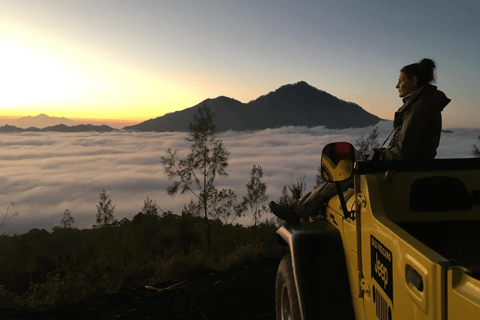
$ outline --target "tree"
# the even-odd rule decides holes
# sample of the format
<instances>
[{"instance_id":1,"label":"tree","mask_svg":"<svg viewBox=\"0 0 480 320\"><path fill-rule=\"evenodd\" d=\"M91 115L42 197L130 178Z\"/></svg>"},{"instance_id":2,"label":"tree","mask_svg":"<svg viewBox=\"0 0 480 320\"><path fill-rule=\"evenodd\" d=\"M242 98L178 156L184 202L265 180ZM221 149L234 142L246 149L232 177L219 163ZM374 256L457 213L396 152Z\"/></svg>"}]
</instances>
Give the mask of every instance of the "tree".
<instances>
[{"instance_id":1,"label":"tree","mask_svg":"<svg viewBox=\"0 0 480 320\"><path fill-rule=\"evenodd\" d=\"M277 202L281 206L286 206L292 204L292 202L299 199L304 195L306 190L306 185L305 176L298 178L296 182L293 179L293 175L291 182L285 183L282 189L282 194ZM283 225L286 221L274 217L271 221L276 225ZM317 174L317 185L319 177ZM320 166L319 169L320 171Z\"/></svg>"},{"instance_id":2,"label":"tree","mask_svg":"<svg viewBox=\"0 0 480 320\"><path fill-rule=\"evenodd\" d=\"M306 186L305 175L300 178L295 182L292 177L291 182L285 183L282 189L282 194L277 203L283 206L291 204L294 201L300 199L304 195L306 190ZM318 175L317 178L318 180Z\"/></svg>"},{"instance_id":3,"label":"tree","mask_svg":"<svg viewBox=\"0 0 480 320\"><path fill-rule=\"evenodd\" d=\"M60 221L64 229L68 228L72 228L72 224L74 224L75 223L73 218L71 215L70 211L67 208L63 214L63 219L62 217L61 221Z\"/></svg>"},{"instance_id":4,"label":"tree","mask_svg":"<svg viewBox=\"0 0 480 320\"><path fill-rule=\"evenodd\" d=\"M475 144L473 146L472 155L477 158L480 158L480 151ZM480 136L478 136L478 139L480 139Z\"/></svg>"},{"instance_id":5,"label":"tree","mask_svg":"<svg viewBox=\"0 0 480 320\"><path fill-rule=\"evenodd\" d=\"M116 220L113 215L114 210L115 206L111 204L111 200L106 193L105 188L99 195L100 198L99 205L95 206L97 207L96 222L98 223L92 227L99 228L106 227L116 222Z\"/></svg>"},{"instance_id":6,"label":"tree","mask_svg":"<svg viewBox=\"0 0 480 320\"><path fill-rule=\"evenodd\" d=\"M144 200L144 205L142 209L142 212L143 214L158 215L158 206L153 201L153 199L150 199L148 196L146 200Z\"/></svg>"},{"instance_id":7,"label":"tree","mask_svg":"<svg viewBox=\"0 0 480 320\"><path fill-rule=\"evenodd\" d=\"M364 137L364 133L357 141L356 139L355 145L356 145L358 149L356 151L356 160L364 160L365 157L369 155L369 150L377 148L381 147L380 146L379 142L377 140L379 134L378 129L378 127L375 127L369 135L365 138Z\"/></svg>"},{"instance_id":8,"label":"tree","mask_svg":"<svg viewBox=\"0 0 480 320\"><path fill-rule=\"evenodd\" d=\"M228 164L228 159L229 153L224 147L221 140L215 138L213 119L214 114L212 114L209 107L205 105L198 108L198 116L195 114L194 118L195 122L189 126L189 136L186 141L192 142L189 153L185 159L181 160L177 160L175 156L176 152L168 148L166 157L162 157L162 163L169 179L174 178L179 180L174 181L172 185L167 188L167 193L174 196L181 187L181 193L188 191L194 195L197 199L200 209L203 213L206 225L207 243L207 249L210 250L210 237L211 227L209 221L209 217L212 213L208 205L211 200L211 196L215 191L214 181L217 175L229 175L224 171Z\"/></svg>"},{"instance_id":9,"label":"tree","mask_svg":"<svg viewBox=\"0 0 480 320\"><path fill-rule=\"evenodd\" d=\"M232 189L223 189L219 191L215 189L212 194L210 204L212 211L212 215L214 219L219 219L225 224L232 224L236 218L241 216L244 211L246 211L246 207L245 204L236 201L237 197Z\"/></svg>"},{"instance_id":10,"label":"tree","mask_svg":"<svg viewBox=\"0 0 480 320\"><path fill-rule=\"evenodd\" d=\"M10 202L10 203L7 207L7 209L5 213L0 212L0 218L1 220L0 225L0 229L6 225L12 217L18 215L18 212L10 213L9 212L10 207L12 207L16 204L14 202Z\"/></svg>"},{"instance_id":11,"label":"tree","mask_svg":"<svg viewBox=\"0 0 480 320\"><path fill-rule=\"evenodd\" d=\"M200 215L201 214L200 209L201 211L201 208L197 200L197 202L196 202L191 199L188 205L184 205L183 209L182 210L182 214L184 214L184 213L195 217Z\"/></svg>"},{"instance_id":12,"label":"tree","mask_svg":"<svg viewBox=\"0 0 480 320\"><path fill-rule=\"evenodd\" d=\"M304 194L306 190L306 186L305 175L301 178L297 179L296 183L293 179L293 175L291 182L286 183L283 187L282 192L282 194L278 201L279 206L280 205L287 205L296 200L300 199Z\"/></svg>"},{"instance_id":13,"label":"tree","mask_svg":"<svg viewBox=\"0 0 480 320\"><path fill-rule=\"evenodd\" d=\"M293 179L293 175L292 174L292 179L290 183L287 183L287 187L291 193L293 199L297 200L301 198L305 192L306 190L306 186L305 175L301 178L297 179L296 183Z\"/></svg>"},{"instance_id":14,"label":"tree","mask_svg":"<svg viewBox=\"0 0 480 320\"><path fill-rule=\"evenodd\" d=\"M276 202L281 206L285 206L289 204L294 200L292 196L288 194L287 184L285 184L282 189L282 194L278 201Z\"/></svg>"},{"instance_id":15,"label":"tree","mask_svg":"<svg viewBox=\"0 0 480 320\"><path fill-rule=\"evenodd\" d=\"M267 210L265 203L268 199L268 195L266 195L266 183L262 182L261 179L263 176L263 169L259 166L254 165L251 171L251 178L249 183L247 183L247 195L243 197L243 203L250 208L252 213L253 225L256 226L259 219Z\"/></svg>"},{"instance_id":16,"label":"tree","mask_svg":"<svg viewBox=\"0 0 480 320\"><path fill-rule=\"evenodd\" d=\"M289 191L286 184L285 183L282 189L282 193L280 197L277 202L278 205L282 206L286 206L290 204L295 200L291 194L289 194ZM272 218L272 222L277 226L285 225L285 221L275 216Z\"/></svg>"}]
</instances>

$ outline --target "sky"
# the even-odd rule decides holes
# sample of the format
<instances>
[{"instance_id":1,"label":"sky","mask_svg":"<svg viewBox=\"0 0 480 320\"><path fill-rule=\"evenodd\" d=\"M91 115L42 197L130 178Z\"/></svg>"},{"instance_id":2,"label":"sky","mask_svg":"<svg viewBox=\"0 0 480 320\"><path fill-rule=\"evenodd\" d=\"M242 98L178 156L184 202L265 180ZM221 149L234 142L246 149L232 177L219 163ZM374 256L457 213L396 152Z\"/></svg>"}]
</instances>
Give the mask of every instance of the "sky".
<instances>
[{"instance_id":1,"label":"sky","mask_svg":"<svg viewBox=\"0 0 480 320\"><path fill-rule=\"evenodd\" d=\"M59 226L65 210L69 209L75 221L74 227L81 229L91 228L95 221L100 194L104 188L115 206L114 216L119 221L124 218L131 220L142 208L146 198L154 199L163 211L170 211L180 215L182 207L195 197L188 193L171 196L166 193L167 187L173 183L164 172L160 157L167 156L167 149L177 150L178 157L183 158L188 152L190 144L186 139L188 133L170 132L138 132L130 133L119 131L110 133L82 133L32 132L1 134L0 143L0 217L9 209L10 213L18 212L0 232L12 235L24 233L34 228L52 231L53 226ZM329 142L344 141L354 144L357 139L372 132L374 127L338 130L321 127L310 128L300 127L285 127L254 132L237 132L229 131L217 134L230 154L226 170L228 176L217 177L215 183L218 189L226 188L234 191L239 202L246 194L246 188L253 165L261 165L264 175L261 180L267 184L268 201L279 199L284 184L305 176L307 190L311 190L314 186L323 147ZM442 133L437 158L470 158L474 143L480 148L480 129L459 129L449 133ZM377 140L382 144L392 130L392 121L381 121L378 126L379 136ZM234 221L248 225L253 222L249 216ZM273 214L269 213L264 218L272 218ZM14 202L15 206L8 208L10 202Z\"/></svg>"},{"instance_id":2,"label":"sky","mask_svg":"<svg viewBox=\"0 0 480 320\"><path fill-rule=\"evenodd\" d=\"M344 100L353 102L383 119L393 119L393 114L401 105L395 86L401 67L429 57L437 62L437 86L452 100L443 113L444 128L476 128L479 122L478 105L480 98L480 42L479 29L480 3L476 1L454 0L449 1L297 0L243 0L156 0L102 0L0 0L0 118L10 119L41 114L72 119L118 120L136 123L195 105L206 99L223 95L247 103L284 85L302 81Z\"/></svg>"}]
</instances>

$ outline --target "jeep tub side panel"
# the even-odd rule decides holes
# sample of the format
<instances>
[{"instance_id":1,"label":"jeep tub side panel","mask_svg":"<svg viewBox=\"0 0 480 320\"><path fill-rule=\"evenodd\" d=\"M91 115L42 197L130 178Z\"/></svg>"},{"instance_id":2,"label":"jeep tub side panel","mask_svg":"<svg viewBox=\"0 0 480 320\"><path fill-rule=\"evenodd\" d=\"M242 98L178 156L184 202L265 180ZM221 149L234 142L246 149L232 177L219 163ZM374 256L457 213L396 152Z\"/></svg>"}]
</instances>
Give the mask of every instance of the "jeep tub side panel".
<instances>
[{"instance_id":1,"label":"jeep tub side panel","mask_svg":"<svg viewBox=\"0 0 480 320\"><path fill-rule=\"evenodd\" d=\"M298 299L303 320L314 319L354 319L353 310L346 264L340 232L326 220L317 222L289 224L280 228L277 233L282 240L289 246L292 258L293 271L297 289Z\"/></svg>"},{"instance_id":2,"label":"jeep tub side panel","mask_svg":"<svg viewBox=\"0 0 480 320\"><path fill-rule=\"evenodd\" d=\"M362 234L363 268L364 280L370 290L370 294L364 296L365 319L411 319L440 320L445 319L446 309L446 272L451 263L439 254L415 238L386 217L380 191L388 182L383 179L383 175L364 175L361 180L361 191L367 200L366 206L362 210Z\"/></svg>"}]
</instances>

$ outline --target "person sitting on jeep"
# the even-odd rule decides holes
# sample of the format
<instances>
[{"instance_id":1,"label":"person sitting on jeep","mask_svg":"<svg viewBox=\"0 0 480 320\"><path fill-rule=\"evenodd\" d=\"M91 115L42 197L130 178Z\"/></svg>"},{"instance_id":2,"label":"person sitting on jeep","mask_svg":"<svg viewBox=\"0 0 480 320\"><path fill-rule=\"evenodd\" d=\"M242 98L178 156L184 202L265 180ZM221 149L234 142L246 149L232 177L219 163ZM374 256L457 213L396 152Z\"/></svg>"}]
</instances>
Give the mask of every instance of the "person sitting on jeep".
<instances>
[{"instance_id":1,"label":"person sitting on jeep","mask_svg":"<svg viewBox=\"0 0 480 320\"><path fill-rule=\"evenodd\" d=\"M403 104L395 114L393 126L393 137L387 148L373 149L369 151L370 156L369 160L401 160L418 161L434 159L440 140L442 124L441 112L451 100L441 91L431 83L435 82L435 62L430 59L423 59L418 63L411 64L401 68L398 82L396 86L399 92L399 97L402 98ZM297 221L301 218L317 215L322 206L333 196L337 193L336 184L327 182L290 204L282 206L273 201L269 203L270 210L278 217L289 222ZM353 178L341 183L342 191L353 187Z\"/></svg>"}]
</instances>

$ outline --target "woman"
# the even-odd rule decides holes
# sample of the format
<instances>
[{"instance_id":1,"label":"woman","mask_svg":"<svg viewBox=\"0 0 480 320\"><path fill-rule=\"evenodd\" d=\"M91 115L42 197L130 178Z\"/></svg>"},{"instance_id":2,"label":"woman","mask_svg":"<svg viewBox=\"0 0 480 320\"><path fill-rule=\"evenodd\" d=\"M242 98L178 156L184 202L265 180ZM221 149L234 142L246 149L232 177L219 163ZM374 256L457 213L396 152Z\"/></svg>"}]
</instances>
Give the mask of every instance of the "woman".
<instances>
[{"instance_id":1,"label":"woman","mask_svg":"<svg viewBox=\"0 0 480 320\"><path fill-rule=\"evenodd\" d=\"M399 92L399 96L403 99L404 105L395 113L394 124L394 135L389 145L386 149L375 149L370 151L371 159L378 160L425 160L434 159L436 155L436 150L439 144L442 124L441 112L451 100L446 97L444 93L438 90L431 83L435 81L435 62L429 59L424 59L417 63L408 65L401 69L398 82L396 86Z\"/></svg>"},{"instance_id":2,"label":"woman","mask_svg":"<svg viewBox=\"0 0 480 320\"><path fill-rule=\"evenodd\" d=\"M401 69L398 82L396 86L403 101L403 105L395 112L393 137L387 148L383 148L370 150L370 160L402 160L417 161L434 159L440 141L442 121L441 112L450 101L447 97L432 84L435 80L435 63L430 59L423 59L418 63L410 64ZM336 192L335 184L330 183L325 184L308 193L301 198L286 206L280 206L273 201L269 203L270 210L278 217L290 222L318 214L321 208ZM353 186L352 178L342 183L343 191Z\"/></svg>"}]
</instances>

